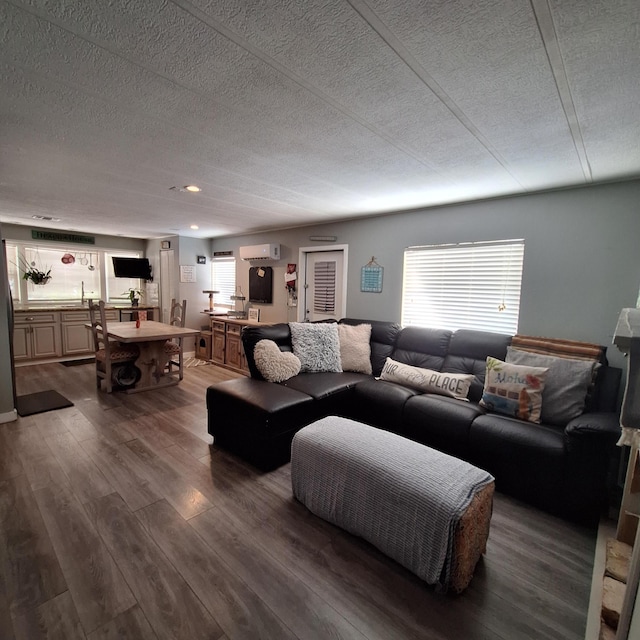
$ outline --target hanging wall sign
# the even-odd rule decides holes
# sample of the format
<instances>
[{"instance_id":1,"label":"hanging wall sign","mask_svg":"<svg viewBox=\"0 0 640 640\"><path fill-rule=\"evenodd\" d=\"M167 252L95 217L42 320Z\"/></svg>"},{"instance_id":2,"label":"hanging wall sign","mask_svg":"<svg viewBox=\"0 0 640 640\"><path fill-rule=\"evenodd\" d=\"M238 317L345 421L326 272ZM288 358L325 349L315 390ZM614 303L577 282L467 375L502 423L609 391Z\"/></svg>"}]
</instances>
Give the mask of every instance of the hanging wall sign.
<instances>
[{"instance_id":1,"label":"hanging wall sign","mask_svg":"<svg viewBox=\"0 0 640 640\"><path fill-rule=\"evenodd\" d=\"M369 263L361 268L361 292L373 292L378 293L382 291L383 277L383 268L375 262L375 258L373 256Z\"/></svg>"},{"instance_id":2,"label":"hanging wall sign","mask_svg":"<svg viewBox=\"0 0 640 640\"><path fill-rule=\"evenodd\" d=\"M37 240L57 241L69 243L88 244L95 244L95 237L70 233L61 233L50 231L32 229L31 232L32 239Z\"/></svg>"}]
</instances>

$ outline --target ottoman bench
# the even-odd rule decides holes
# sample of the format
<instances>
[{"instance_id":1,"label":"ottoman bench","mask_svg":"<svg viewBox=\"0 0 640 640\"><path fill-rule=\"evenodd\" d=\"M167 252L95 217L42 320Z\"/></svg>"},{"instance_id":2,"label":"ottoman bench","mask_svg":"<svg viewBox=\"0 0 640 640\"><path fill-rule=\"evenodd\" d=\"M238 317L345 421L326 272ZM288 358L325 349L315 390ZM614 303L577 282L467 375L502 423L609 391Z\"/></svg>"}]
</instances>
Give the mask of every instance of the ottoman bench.
<instances>
[{"instance_id":1,"label":"ottoman bench","mask_svg":"<svg viewBox=\"0 0 640 640\"><path fill-rule=\"evenodd\" d=\"M307 424L318 417L313 411L313 398L306 394L280 385L243 377L225 381L209 387L206 393L208 416L208 432L213 436L215 444L241 457L262 470L271 470L287 462L290 456L291 440L301 424Z\"/></svg>"},{"instance_id":2,"label":"ottoman bench","mask_svg":"<svg viewBox=\"0 0 640 640\"><path fill-rule=\"evenodd\" d=\"M329 416L304 427L292 438L291 475L294 496L316 515L366 540L427 582L444 591L450 588L459 593L468 586L478 560L486 549L493 500L494 478L488 473L463 461L391 433L344 418Z\"/></svg>"}]
</instances>

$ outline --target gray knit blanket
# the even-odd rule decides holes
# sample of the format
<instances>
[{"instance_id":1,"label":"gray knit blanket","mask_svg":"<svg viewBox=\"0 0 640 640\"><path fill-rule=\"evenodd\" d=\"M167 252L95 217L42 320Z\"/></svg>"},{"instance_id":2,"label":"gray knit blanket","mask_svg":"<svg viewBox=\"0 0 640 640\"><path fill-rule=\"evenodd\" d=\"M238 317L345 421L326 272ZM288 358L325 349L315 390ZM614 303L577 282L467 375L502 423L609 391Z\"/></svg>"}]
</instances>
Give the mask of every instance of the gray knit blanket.
<instances>
[{"instance_id":1,"label":"gray knit blanket","mask_svg":"<svg viewBox=\"0 0 640 640\"><path fill-rule=\"evenodd\" d=\"M291 476L294 496L316 515L366 540L427 582L446 589L449 583L453 560L455 527L477 491L494 480L490 474L463 461L391 433L344 418L331 416L313 423L298 432L292 442Z\"/></svg>"}]
</instances>

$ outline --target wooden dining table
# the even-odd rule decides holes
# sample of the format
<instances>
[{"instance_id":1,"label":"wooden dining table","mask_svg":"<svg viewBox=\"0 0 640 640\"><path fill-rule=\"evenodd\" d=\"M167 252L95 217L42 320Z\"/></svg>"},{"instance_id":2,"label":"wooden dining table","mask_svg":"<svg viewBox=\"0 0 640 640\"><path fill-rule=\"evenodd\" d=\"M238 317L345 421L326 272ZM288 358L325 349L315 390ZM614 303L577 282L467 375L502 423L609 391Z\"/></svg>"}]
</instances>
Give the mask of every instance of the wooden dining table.
<instances>
[{"instance_id":1,"label":"wooden dining table","mask_svg":"<svg viewBox=\"0 0 640 640\"><path fill-rule=\"evenodd\" d=\"M199 334L198 330L187 328L178 327L160 322L143 320L137 328L136 322L128 322L112 323L107 326L107 333L109 338L125 344L131 343L137 345L139 349L139 355L134 364L141 370L141 378L135 386L127 390L130 393L155 389L166 386L175 385L179 383L178 373L169 373L164 371L170 355L165 352L164 346L166 341L175 338L182 338Z\"/></svg>"}]
</instances>

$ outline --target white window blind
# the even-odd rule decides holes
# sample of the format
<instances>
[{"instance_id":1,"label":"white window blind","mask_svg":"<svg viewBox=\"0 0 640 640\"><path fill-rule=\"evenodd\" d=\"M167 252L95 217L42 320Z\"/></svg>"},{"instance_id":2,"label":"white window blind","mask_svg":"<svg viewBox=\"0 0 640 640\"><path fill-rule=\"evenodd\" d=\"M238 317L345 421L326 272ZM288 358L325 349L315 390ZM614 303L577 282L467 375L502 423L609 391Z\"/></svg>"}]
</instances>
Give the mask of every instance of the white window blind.
<instances>
[{"instance_id":1,"label":"white window blind","mask_svg":"<svg viewBox=\"0 0 640 640\"><path fill-rule=\"evenodd\" d=\"M323 261L315 263L314 274L314 294L313 303L314 311L318 313L328 313L330 314L335 312L336 283L336 261Z\"/></svg>"},{"instance_id":2,"label":"white window blind","mask_svg":"<svg viewBox=\"0 0 640 640\"><path fill-rule=\"evenodd\" d=\"M235 302L231 300L231 296L235 295L236 287L236 267L235 258L217 258L212 260L211 266L212 274L212 289L220 292L214 295L214 305L227 308L234 308Z\"/></svg>"},{"instance_id":3,"label":"white window blind","mask_svg":"<svg viewBox=\"0 0 640 640\"><path fill-rule=\"evenodd\" d=\"M403 285L402 324L406 326L422 326L455 330L460 329L472 329L517 334L524 249L524 239L494 242L412 247L405 249Z\"/></svg>"}]
</instances>

